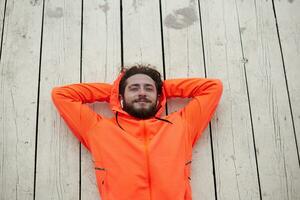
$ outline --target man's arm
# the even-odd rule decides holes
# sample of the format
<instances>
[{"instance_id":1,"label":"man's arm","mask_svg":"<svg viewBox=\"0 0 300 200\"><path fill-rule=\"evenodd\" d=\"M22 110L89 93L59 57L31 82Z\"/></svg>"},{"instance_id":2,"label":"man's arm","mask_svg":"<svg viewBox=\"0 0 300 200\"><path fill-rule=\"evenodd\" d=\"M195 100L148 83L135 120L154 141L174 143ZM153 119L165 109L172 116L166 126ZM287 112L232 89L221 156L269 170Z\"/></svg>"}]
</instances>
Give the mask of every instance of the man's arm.
<instances>
[{"instance_id":1,"label":"man's arm","mask_svg":"<svg viewBox=\"0 0 300 200\"><path fill-rule=\"evenodd\" d=\"M52 98L53 102L61 116L77 138L89 149L87 141L86 136L89 130L94 126L97 121L101 119L101 116L88 107L85 103L92 103L98 101L104 101L109 102L110 95L112 86L110 84L102 83L81 83L79 84L74 84L58 87L54 87L52 90Z\"/></svg>"},{"instance_id":2,"label":"man's arm","mask_svg":"<svg viewBox=\"0 0 300 200\"><path fill-rule=\"evenodd\" d=\"M213 115L220 100L222 94L223 88L222 82L218 79L194 78L190 78L186 79L173 79L164 81L164 88L167 98L171 97L194 98L180 111L182 116L187 122L189 125L190 138L193 146L201 134L207 126Z\"/></svg>"}]
</instances>

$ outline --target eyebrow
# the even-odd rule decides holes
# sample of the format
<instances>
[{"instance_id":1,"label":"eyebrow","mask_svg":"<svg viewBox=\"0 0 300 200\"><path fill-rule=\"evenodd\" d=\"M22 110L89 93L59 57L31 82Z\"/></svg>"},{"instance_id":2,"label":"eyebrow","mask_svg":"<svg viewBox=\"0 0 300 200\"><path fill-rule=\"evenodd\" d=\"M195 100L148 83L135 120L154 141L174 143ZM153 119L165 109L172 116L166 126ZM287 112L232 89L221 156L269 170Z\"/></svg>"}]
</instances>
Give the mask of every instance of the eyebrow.
<instances>
[{"instance_id":1,"label":"eyebrow","mask_svg":"<svg viewBox=\"0 0 300 200\"><path fill-rule=\"evenodd\" d=\"M135 83L137 84L132 84L128 86L129 88L132 87L137 87L141 85L139 84ZM146 84L143 85L147 87L149 86L154 87L154 85L146 83Z\"/></svg>"}]
</instances>

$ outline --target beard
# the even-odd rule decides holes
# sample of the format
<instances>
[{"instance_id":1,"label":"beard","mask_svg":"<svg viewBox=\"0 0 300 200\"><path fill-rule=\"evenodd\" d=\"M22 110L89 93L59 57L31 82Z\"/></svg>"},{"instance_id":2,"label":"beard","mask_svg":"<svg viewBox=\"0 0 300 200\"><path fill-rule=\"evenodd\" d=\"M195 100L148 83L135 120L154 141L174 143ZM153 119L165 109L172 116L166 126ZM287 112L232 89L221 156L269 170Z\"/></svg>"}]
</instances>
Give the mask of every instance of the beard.
<instances>
[{"instance_id":1,"label":"beard","mask_svg":"<svg viewBox=\"0 0 300 200\"><path fill-rule=\"evenodd\" d=\"M137 100L130 104L128 103L124 100L123 110L124 110L129 114L137 118L143 119L147 119L152 117L155 116L156 112L157 112L156 103L154 103L148 102L151 103L150 107L146 108L140 107L142 108L135 108L134 105L138 100Z\"/></svg>"}]
</instances>

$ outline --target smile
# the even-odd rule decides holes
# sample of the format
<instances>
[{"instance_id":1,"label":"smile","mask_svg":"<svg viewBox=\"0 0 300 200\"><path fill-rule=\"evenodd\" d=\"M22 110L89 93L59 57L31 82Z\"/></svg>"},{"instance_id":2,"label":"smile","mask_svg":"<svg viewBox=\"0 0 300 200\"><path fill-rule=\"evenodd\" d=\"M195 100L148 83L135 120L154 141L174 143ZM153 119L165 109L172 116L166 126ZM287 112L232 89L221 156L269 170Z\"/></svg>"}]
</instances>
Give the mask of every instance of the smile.
<instances>
[{"instance_id":1,"label":"smile","mask_svg":"<svg viewBox=\"0 0 300 200\"><path fill-rule=\"evenodd\" d=\"M139 103L151 103L151 101L147 100L137 100L134 102Z\"/></svg>"}]
</instances>

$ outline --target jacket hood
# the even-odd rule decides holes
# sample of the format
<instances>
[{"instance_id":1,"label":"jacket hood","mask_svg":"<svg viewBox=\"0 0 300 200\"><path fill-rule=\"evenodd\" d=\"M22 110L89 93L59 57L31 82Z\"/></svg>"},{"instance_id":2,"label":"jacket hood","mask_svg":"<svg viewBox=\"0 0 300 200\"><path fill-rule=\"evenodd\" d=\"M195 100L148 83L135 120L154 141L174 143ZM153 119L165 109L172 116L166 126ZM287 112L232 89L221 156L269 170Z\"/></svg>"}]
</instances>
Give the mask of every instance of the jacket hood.
<instances>
[{"instance_id":1,"label":"jacket hood","mask_svg":"<svg viewBox=\"0 0 300 200\"><path fill-rule=\"evenodd\" d=\"M118 76L116 80L114 81L113 86L111 91L110 102L110 106L113 112L116 113L121 113L125 115L133 117L134 116L129 115L127 112L122 109L119 98L119 84L124 74L124 71L122 71ZM160 116L164 110L166 102L166 97L165 92L163 87L162 89L162 93L160 96L159 102L158 109L155 115L155 117L160 117Z\"/></svg>"}]
</instances>

